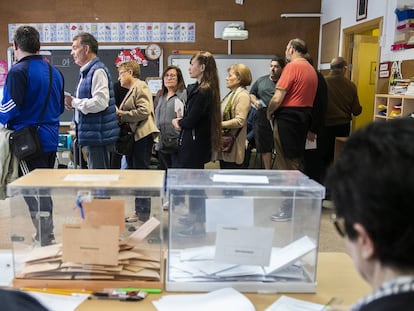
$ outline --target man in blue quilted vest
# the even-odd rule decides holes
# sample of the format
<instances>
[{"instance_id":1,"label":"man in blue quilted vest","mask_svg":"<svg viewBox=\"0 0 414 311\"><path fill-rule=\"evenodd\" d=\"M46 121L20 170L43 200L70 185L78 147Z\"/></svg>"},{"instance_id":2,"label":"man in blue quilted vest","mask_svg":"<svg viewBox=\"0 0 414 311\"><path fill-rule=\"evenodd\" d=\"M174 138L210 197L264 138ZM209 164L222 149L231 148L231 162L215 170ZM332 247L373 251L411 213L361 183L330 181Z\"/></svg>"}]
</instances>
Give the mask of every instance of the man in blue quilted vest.
<instances>
[{"instance_id":1,"label":"man in blue quilted vest","mask_svg":"<svg viewBox=\"0 0 414 311\"><path fill-rule=\"evenodd\" d=\"M98 43L94 36L88 33L79 33L73 39L71 54L76 64L80 66L80 76L75 96L65 96L65 105L67 109L75 109L74 116L74 120L77 127L77 137L78 145L84 147L86 152L89 169L105 169L110 168L110 153L113 149L115 143L119 136L119 128L116 113L116 108L112 81L109 71L103 62L97 57L98 51Z\"/></svg>"}]
</instances>

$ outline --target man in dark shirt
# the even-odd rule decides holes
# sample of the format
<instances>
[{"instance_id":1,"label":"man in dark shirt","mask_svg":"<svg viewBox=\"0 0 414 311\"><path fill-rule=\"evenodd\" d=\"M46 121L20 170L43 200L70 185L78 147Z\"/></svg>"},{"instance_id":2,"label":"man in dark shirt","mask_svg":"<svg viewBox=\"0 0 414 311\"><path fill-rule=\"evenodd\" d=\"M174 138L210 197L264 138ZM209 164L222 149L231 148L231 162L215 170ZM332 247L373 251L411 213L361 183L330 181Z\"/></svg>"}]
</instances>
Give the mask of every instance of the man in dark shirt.
<instances>
[{"instance_id":1,"label":"man in dark shirt","mask_svg":"<svg viewBox=\"0 0 414 311\"><path fill-rule=\"evenodd\" d=\"M280 57L276 57L271 60L270 67L270 74L258 78L254 83L250 91L251 102L253 107L257 109L254 120L255 136L255 142L256 152L261 154L263 163L265 169L271 169L271 164L272 152L274 148L273 139L273 131L270 123L267 117L267 107L274 93L276 84L279 79L283 69L285 66L285 60Z\"/></svg>"},{"instance_id":2,"label":"man in dark shirt","mask_svg":"<svg viewBox=\"0 0 414 311\"><path fill-rule=\"evenodd\" d=\"M336 137L346 137L350 135L352 117L360 115L362 111L362 107L359 102L356 85L345 76L347 69L347 63L343 57L337 57L332 60L330 65L331 69L329 74L325 78L327 86L328 96L328 103L324 121L324 125L321 130L318 141L320 145L322 160L322 172L321 177L323 181L326 170L333 162Z\"/></svg>"}]
</instances>

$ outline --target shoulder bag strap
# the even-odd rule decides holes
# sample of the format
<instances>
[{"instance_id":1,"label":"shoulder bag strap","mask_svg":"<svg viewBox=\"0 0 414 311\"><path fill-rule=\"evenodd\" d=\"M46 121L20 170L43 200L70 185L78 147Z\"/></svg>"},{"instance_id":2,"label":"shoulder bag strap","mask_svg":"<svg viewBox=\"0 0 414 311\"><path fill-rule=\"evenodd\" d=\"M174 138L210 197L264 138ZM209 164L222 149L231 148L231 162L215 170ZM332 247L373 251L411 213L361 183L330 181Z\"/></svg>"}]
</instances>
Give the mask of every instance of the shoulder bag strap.
<instances>
[{"instance_id":1,"label":"shoulder bag strap","mask_svg":"<svg viewBox=\"0 0 414 311\"><path fill-rule=\"evenodd\" d=\"M234 136L236 139L242 129L244 127L240 127L237 131L235 135Z\"/></svg>"}]
</instances>

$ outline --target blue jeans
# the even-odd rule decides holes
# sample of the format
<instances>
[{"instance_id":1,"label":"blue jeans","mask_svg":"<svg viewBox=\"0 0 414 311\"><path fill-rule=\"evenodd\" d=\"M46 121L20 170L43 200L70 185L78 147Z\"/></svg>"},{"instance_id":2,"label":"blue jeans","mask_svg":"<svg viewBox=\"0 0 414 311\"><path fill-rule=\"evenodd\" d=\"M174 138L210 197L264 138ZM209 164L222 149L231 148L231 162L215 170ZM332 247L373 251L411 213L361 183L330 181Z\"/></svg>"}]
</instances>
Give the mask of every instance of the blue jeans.
<instances>
[{"instance_id":1,"label":"blue jeans","mask_svg":"<svg viewBox=\"0 0 414 311\"><path fill-rule=\"evenodd\" d=\"M150 169L151 154L152 156L153 139L152 134L150 134L145 137L135 142L133 148L132 154L126 157L128 165L128 169ZM149 197L145 197L145 193L143 193L144 197L139 197L135 198L135 212L138 216L139 220L144 221L148 220L150 215L151 201Z\"/></svg>"},{"instance_id":2,"label":"blue jeans","mask_svg":"<svg viewBox=\"0 0 414 311\"><path fill-rule=\"evenodd\" d=\"M88 163L88 168L91 169L110 169L111 167L110 154L112 153L110 152L114 150L114 144L110 144L108 145L90 146L86 146L84 147L87 155Z\"/></svg>"}]
</instances>

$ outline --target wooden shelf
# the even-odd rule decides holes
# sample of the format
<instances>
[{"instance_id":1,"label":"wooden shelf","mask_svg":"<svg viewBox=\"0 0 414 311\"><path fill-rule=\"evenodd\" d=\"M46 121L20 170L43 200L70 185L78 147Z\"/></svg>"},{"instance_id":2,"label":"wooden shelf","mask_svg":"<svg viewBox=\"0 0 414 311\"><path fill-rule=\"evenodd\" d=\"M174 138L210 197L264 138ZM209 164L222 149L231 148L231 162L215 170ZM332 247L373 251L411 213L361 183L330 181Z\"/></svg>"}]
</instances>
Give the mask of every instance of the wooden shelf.
<instances>
[{"instance_id":1,"label":"wooden shelf","mask_svg":"<svg viewBox=\"0 0 414 311\"><path fill-rule=\"evenodd\" d=\"M407 117L414 113L414 96L402 95L378 94L375 95L374 111L374 115L373 117L374 121L379 120L387 120L402 117ZM400 114L396 117L392 112L396 106L400 108Z\"/></svg>"}]
</instances>

